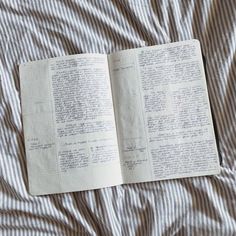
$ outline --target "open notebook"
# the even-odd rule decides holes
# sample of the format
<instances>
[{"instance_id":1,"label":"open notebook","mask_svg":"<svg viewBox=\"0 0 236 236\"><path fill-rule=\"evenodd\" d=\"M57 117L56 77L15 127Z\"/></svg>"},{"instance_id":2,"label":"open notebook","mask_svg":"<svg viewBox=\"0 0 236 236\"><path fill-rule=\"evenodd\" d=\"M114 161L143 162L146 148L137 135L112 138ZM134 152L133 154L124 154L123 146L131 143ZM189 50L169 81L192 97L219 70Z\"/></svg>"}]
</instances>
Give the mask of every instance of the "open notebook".
<instances>
[{"instance_id":1,"label":"open notebook","mask_svg":"<svg viewBox=\"0 0 236 236\"><path fill-rule=\"evenodd\" d=\"M25 63L20 65L20 78L24 132L30 193L36 195L86 190L112 186L122 184L216 174L220 172L220 168L212 121L200 46L198 40L189 40L180 42L120 51L108 55L102 54L83 54L66 56Z\"/></svg>"}]
</instances>

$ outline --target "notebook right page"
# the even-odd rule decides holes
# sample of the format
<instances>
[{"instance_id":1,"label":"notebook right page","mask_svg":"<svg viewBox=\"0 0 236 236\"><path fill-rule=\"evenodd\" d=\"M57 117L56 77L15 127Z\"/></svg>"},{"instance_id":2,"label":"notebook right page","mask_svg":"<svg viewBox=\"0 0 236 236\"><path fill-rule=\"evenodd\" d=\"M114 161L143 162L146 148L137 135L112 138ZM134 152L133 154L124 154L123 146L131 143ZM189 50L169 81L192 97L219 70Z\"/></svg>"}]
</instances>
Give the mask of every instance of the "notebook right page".
<instances>
[{"instance_id":1,"label":"notebook right page","mask_svg":"<svg viewBox=\"0 0 236 236\"><path fill-rule=\"evenodd\" d=\"M123 178L126 183L196 176L210 175L219 173L219 161L211 115L204 70L199 41L195 40L187 40L187 41L122 51L114 54L109 58L110 71L112 81L113 97L116 114L116 119L119 139L120 153L123 171ZM123 96L119 96L119 91L123 91ZM126 129L132 130L127 134ZM131 104L129 98L134 101ZM129 118L133 117L133 121ZM133 132L134 137L131 137Z\"/></svg>"}]
</instances>

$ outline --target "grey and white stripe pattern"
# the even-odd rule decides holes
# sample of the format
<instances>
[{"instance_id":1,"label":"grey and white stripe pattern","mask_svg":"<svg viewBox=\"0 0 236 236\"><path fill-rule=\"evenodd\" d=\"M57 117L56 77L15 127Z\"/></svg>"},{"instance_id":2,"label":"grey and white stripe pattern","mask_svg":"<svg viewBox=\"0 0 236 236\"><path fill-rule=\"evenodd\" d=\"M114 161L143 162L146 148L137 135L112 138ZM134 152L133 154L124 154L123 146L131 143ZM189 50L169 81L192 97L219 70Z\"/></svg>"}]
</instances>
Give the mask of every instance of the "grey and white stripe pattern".
<instances>
[{"instance_id":1,"label":"grey and white stripe pattern","mask_svg":"<svg viewBox=\"0 0 236 236\"><path fill-rule=\"evenodd\" d=\"M72 0L68 1L52 0L36 1L24 0L0 0L0 7L0 184L0 235L9 235L152 235L236 235L236 67L236 0L183 0L108 0ZM200 40L206 61L206 69L209 94L219 139L219 151L222 158L221 174L217 176L193 178L126 185L98 190L37 197L29 196L27 189L27 174L22 129L18 65L27 61L63 55L90 52L108 53L118 50L188 39L195 38Z\"/></svg>"}]
</instances>

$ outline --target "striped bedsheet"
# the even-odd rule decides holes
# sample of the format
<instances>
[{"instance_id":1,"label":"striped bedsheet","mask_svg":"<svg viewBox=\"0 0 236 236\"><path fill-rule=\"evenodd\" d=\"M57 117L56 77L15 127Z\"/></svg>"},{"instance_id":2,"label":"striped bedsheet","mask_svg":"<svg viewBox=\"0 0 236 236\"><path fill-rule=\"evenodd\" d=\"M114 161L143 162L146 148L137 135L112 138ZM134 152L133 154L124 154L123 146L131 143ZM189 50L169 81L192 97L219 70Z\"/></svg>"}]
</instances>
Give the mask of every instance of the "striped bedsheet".
<instances>
[{"instance_id":1,"label":"striped bedsheet","mask_svg":"<svg viewBox=\"0 0 236 236\"><path fill-rule=\"evenodd\" d=\"M117 236L136 235L144 236L149 235L236 235L236 70L236 0L230 0L158 0L70 0L66 1L58 0L0 0L0 7L0 235L113 235ZM90 52L110 53L118 50L171 42L193 38L200 39L204 56L210 102L218 136L219 152L222 162L220 175L207 177L189 178L119 186L97 190L36 197L29 195L27 188L27 173L22 128L18 65L23 62L57 56Z\"/></svg>"}]
</instances>

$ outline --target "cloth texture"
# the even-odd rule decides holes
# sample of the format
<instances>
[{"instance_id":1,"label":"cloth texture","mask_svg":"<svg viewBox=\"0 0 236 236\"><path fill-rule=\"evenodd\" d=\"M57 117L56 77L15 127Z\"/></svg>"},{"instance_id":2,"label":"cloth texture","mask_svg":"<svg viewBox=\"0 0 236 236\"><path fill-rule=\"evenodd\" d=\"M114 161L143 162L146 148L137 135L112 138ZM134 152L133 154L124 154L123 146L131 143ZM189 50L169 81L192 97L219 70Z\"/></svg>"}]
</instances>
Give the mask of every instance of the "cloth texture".
<instances>
[{"instance_id":1,"label":"cloth texture","mask_svg":"<svg viewBox=\"0 0 236 236\"><path fill-rule=\"evenodd\" d=\"M236 0L182 0L101 0L97 1L89 0L42 0L0 0L0 7L0 235L100 235L104 236L137 235L209 235L236 235L236 73ZM136 184L130 184L97 190L36 197L30 195L27 188L28 184L22 125L19 74L19 64L27 61L80 53L109 53L119 50L160 44L184 40L193 38L200 40L205 63L209 96L216 129L219 152L221 159L221 174L214 176L179 179Z\"/></svg>"}]
</instances>

